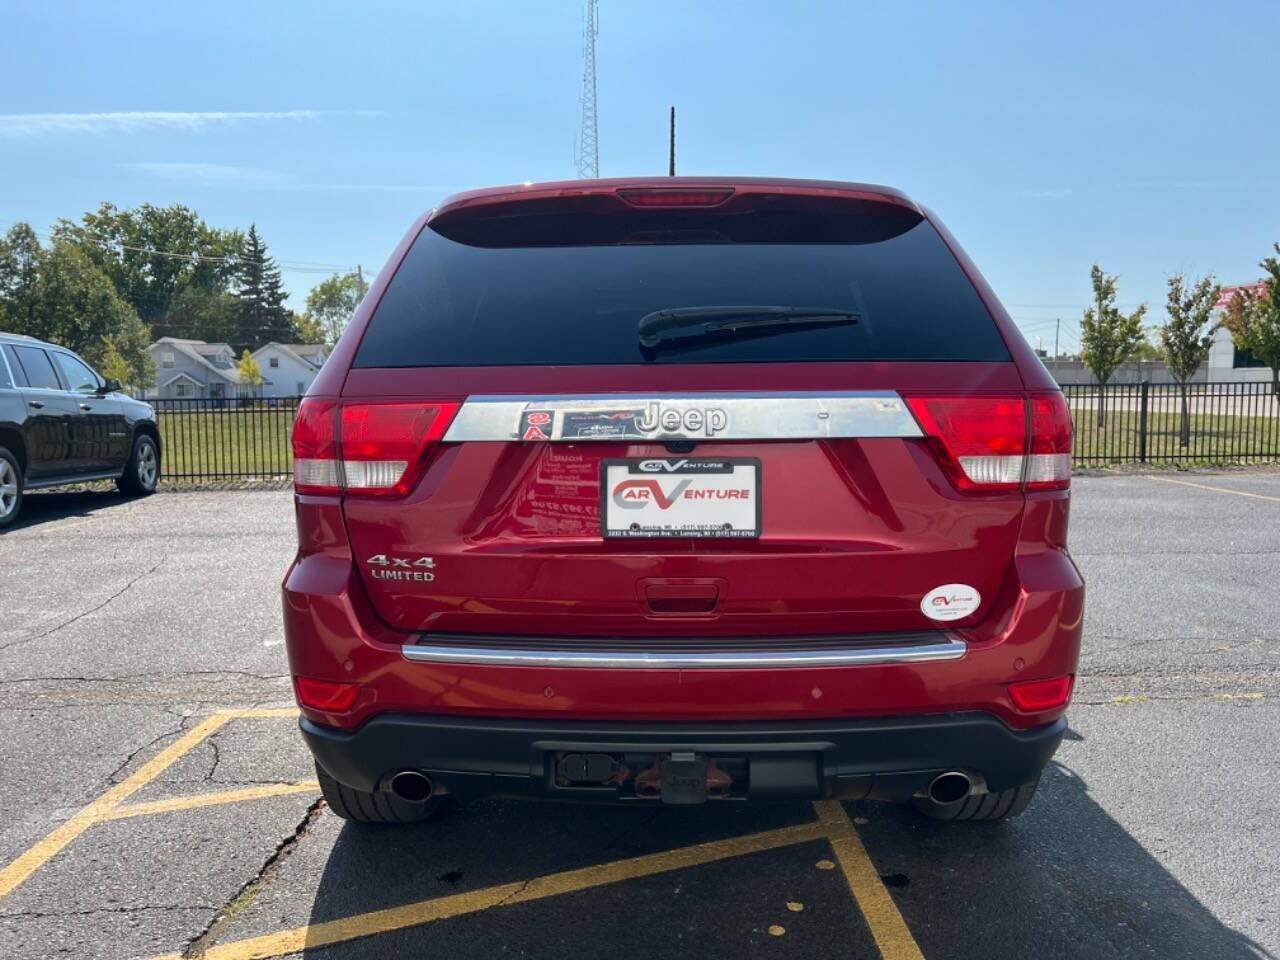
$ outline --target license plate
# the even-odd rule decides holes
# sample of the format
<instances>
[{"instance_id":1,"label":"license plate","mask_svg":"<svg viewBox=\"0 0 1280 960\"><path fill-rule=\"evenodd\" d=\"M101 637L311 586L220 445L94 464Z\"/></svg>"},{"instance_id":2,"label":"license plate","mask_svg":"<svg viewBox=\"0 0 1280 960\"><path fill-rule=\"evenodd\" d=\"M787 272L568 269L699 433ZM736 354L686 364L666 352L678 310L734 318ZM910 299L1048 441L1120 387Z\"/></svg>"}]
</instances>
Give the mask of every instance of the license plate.
<instances>
[{"instance_id":1,"label":"license plate","mask_svg":"<svg viewBox=\"0 0 1280 960\"><path fill-rule=\"evenodd\" d=\"M601 509L602 536L609 538L754 538L760 536L761 461L753 458L697 459L688 458L646 459L606 459L602 464Z\"/></svg>"}]
</instances>

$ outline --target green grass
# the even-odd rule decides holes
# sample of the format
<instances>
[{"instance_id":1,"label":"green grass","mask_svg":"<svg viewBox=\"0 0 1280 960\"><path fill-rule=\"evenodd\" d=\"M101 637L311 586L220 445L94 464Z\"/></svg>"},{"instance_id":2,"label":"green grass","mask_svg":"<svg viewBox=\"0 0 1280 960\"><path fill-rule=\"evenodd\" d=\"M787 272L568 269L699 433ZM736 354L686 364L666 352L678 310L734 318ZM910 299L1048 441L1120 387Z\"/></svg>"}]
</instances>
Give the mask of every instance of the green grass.
<instances>
[{"instance_id":1,"label":"green grass","mask_svg":"<svg viewBox=\"0 0 1280 960\"><path fill-rule=\"evenodd\" d=\"M284 476L292 473L292 458L289 441L294 412L291 406L272 409L264 405L251 407L231 407L199 411L173 412L162 407L156 413L162 441L164 476L170 480Z\"/></svg>"},{"instance_id":2,"label":"green grass","mask_svg":"<svg viewBox=\"0 0 1280 960\"><path fill-rule=\"evenodd\" d=\"M1190 442L1185 448L1180 445L1180 415L1176 413L1147 413L1146 463L1158 464L1207 465L1270 462L1280 460L1280 416L1242 416L1193 414L1190 419ZM1140 416L1136 410L1108 410L1104 427L1097 426L1097 409L1072 409L1075 426L1073 463L1076 467L1138 462L1140 446Z\"/></svg>"},{"instance_id":3,"label":"green grass","mask_svg":"<svg viewBox=\"0 0 1280 960\"><path fill-rule=\"evenodd\" d=\"M252 407L229 407L196 412L157 411L164 453L164 475L171 480L225 479L239 477L267 478L291 475L292 463L289 439L294 412L292 406L270 407L259 405ZM1149 412L1147 418L1147 463L1202 465L1280 461L1280 413L1267 416L1192 415L1190 443L1184 450L1179 444L1179 414ZM1073 458L1075 467L1138 462L1140 414L1134 409L1108 409L1105 427L1098 428L1096 410L1072 405L1076 428Z\"/></svg>"}]
</instances>

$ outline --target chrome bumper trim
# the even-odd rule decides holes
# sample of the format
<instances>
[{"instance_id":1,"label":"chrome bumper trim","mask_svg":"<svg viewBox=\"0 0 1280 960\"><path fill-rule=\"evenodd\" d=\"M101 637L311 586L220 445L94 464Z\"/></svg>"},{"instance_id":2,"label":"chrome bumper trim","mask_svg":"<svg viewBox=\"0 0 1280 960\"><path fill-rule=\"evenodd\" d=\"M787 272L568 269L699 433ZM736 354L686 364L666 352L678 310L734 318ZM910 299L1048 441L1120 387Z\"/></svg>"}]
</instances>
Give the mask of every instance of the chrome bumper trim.
<instances>
[{"instance_id":1,"label":"chrome bumper trim","mask_svg":"<svg viewBox=\"0 0 1280 960\"><path fill-rule=\"evenodd\" d=\"M813 667L916 663L960 659L966 652L968 644L954 636L935 643L900 645L882 645L836 649L736 652L730 651L651 652L637 651L516 649L407 643L400 648L405 659L417 662L483 665L586 668L685 669L723 669Z\"/></svg>"}]
</instances>

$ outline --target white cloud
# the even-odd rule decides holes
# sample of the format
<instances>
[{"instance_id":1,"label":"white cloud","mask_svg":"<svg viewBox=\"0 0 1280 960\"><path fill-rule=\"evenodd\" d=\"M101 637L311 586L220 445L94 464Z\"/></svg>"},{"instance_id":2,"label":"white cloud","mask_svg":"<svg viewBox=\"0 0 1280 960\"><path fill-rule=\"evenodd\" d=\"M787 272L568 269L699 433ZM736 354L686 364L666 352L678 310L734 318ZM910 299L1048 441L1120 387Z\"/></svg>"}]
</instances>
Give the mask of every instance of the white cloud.
<instances>
[{"instance_id":1,"label":"white cloud","mask_svg":"<svg viewBox=\"0 0 1280 960\"><path fill-rule=\"evenodd\" d=\"M138 162L122 164L123 169L151 177L193 185L246 187L261 186L287 186L287 179L278 172L264 169L199 162Z\"/></svg>"},{"instance_id":2,"label":"white cloud","mask_svg":"<svg viewBox=\"0 0 1280 960\"><path fill-rule=\"evenodd\" d=\"M314 120L325 116L342 115L375 116L377 111L357 111L340 114L326 111L291 110L277 111L162 112L157 111L86 113L0 114L0 138L12 139L71 134L133 133L138 131L164 129L195 133L210 126L250 122L288 121L293 122Z\"/></svg>"},{"instance_id":3,"label":"white cloud","mask_svg":"<svg viewBox=\"0 0 1280 960\"><path fill-rule=\"evenodd\" d=\"M266 190L305 192L420 192L447 193L462 188L456 185L424 185L420 184L320 182L301 181L283 172L268 169L200 162L152 162L121 163L121 169L147 177L203 188L261 189Z\"/></svg>"}]
</instances>

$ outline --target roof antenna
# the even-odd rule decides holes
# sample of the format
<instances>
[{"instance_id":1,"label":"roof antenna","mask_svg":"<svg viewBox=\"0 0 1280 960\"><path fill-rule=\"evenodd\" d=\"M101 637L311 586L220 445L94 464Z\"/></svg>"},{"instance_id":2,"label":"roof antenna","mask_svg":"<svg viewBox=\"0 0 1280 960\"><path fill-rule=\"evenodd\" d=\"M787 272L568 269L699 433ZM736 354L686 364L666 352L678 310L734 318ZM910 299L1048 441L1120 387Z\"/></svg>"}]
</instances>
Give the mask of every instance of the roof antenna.
<instances>
[{"instance_id":1,"label":"roof antenna","mask_svg":"<svg viewBox=\"0 0 1280 960\"><path fill-rule=\"evenodd\" d=\"M669 176L675 176L675 108L673 104L670 109L670 127L669 150Z\"/></svg>"}]
</instances>

